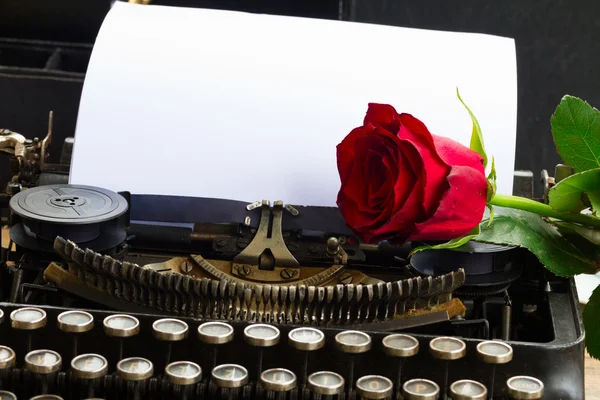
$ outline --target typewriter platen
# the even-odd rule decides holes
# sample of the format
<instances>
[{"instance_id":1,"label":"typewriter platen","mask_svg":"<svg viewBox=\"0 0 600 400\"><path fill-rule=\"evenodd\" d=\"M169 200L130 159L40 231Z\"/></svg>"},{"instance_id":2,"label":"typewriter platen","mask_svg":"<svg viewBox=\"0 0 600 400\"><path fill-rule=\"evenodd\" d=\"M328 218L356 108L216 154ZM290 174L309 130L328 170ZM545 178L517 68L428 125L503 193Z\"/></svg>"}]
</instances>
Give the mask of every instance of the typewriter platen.
<instances>
[{"instance_id":1,"label":"typewriter platen","mask_svg":"<svg viewBox=\"0 0 600 400\"><path fill-rule=\"evenodd\" d=\"M259 201L250 204L223 200L114 193L105 189L52 182L26 181L16 176L6 190L12 221L4 233L1 298L0 388L23 399L45 394L65 399L102 398L186 399L201 398L254 399L492 399L583 399L583 330L573 281L552 277L530 254L520 249L475 245L460 252L422 252L407 260L410 247L363 244L347 230L336 209L287 205L280 202ZM37 163L36 175L44 174L44 167ZM69 171L65 165L50 170Z\"/></svg>"}]
</instances>

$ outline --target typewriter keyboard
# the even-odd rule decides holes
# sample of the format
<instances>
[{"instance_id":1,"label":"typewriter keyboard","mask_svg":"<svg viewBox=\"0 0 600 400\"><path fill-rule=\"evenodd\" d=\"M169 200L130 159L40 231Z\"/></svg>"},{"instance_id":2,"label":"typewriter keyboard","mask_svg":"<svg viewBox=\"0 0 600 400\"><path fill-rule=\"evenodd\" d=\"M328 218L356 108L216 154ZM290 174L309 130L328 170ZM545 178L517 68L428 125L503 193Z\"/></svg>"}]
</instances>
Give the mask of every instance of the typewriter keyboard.
<instances>
[{"instance_id":1,"label":"typewriter keyboard","mask_svg":"<svg viewBox=\"0 0 600 400\"><path fill-rule=\"evenodd\" d=\"M0 399L303 399L454 399L538 399L543 397L544 384L533 376L507 374L506 364L510 364L515 354L509 344L499 341L464 341L457 337L375 333L322 327L288 326L165 318L149 315L112 313L104 311L85 311L1 304L0 333ZM469 358L470 369L460 364Z\"/></svg>"}]
</instances>

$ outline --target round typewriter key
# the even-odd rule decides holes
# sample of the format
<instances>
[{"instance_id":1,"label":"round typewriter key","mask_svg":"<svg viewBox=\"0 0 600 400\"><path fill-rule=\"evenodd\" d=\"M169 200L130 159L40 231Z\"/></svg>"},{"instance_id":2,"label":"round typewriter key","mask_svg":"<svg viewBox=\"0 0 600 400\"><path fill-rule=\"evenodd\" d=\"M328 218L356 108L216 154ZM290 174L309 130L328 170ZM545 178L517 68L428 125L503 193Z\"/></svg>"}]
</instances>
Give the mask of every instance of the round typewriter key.
<instances>
[{"instance_id":1,"label":"round typewriter key","mask_svg":"<svg viewBox=\"0 0 600 400\"><path fill-rule=\"evenodd\" d=\"M454 400L487 400L487 390L485 386L478 382L471 380L465 380L467 379L454 382L450 387L451 399Z\"/></svg>"},{"instance_id":2,"label":"round typewriter key","mask_svg":"<svg viewBox=\"0 0 600 400\"><path fill-rule=\"evenodd\" d=\"M243 367L239 365L231 364L226 364L215 367L212 371L212 378L217 386L221 388L236 388L244 386L248 381L248 371Z\"/></svg>"},{"instance_id":3,"label":"round typewriter key","mask_svg":"<svg viewBox=\"0 0 600 400\"><path fill-rule=\"evenodd\" d=\"M291 347L304 352L304 361L302 371L302 385L305 386L307 382L308 370L308 362L309 352L321 349L325 344L325 336L323 332L317 329L309 327L300 327L289 332L288 337L288 342Z\"/></svg>"},{"instance_id":4,"label":"round typewriter key","mask_svg":"<svg viewBox=\"0 0 600 400\"><path fill-rule=\"evenodd\" d=\"M389 355L395 357L409 357L413 356L417 354L419 350L419 343L417 339L411 336L403 334L393 334L385 337L382 342L383 343L384 351Z\"/></svg>"},{"instance_id":5,"label":"round typewriter key","mask_svg":"<svg viewBox=\"0 0 600 400\"><path fill-rule=\"evenodd\" d=\"M257 369L258 375L257 380L260 379L260 375L262 371L263 349L265 347L270 347L279 343L280 339L280 331L276 327L265 324L253 324L248 326L244 330L244 337L246 342L254 346L258 346L258 352Z\"/></svg>"},{"instance_id":6,"label":"round typewriter key","mask_svg":"<svg viewBox=\"0 0 600 400\"><path fill-rule=\"evenodd\" d=\"M365 333L358 331L345 331L338 333L335 337L335 342L338 349L344 352L349 353L362 353L371 350L371 340L370 336Z\"/></svg>"},{"instance_id":7,"label":"round typewriter key","mask_svg":"<svg viewBox=\"0 0 600 400\"><path fill-rule=\"evenodd\" d=\"M11 392L2 390L0 390L0 400L17 400L17 398L15 394Z\"/></svg>"},{"instance_id":8,"label":"round typewriter key","mask_svg":"<svg viewBox=\"0 0 600 400\"><path fill-rule=\"evenodd\" d=\"M74 358L71 363L71 367L73 371L73 375L78 378L85 379L96 379L105 376L108 371L108 362L103 356L95 354L83 354Z\"/></svg>"},{"instance_id":9,"label":"round typewriter key","mask_svg":"<svg viewBox=\"0 0 600 400\"><path fill-rule=\"evenodd\" d=\"M212 368L215 368L217 364L218 346L232 341L234 337L234 330L231 325L223 322L212 321L201 324L198 328L198 336L201 341L209 345L213 345L212 352Z\"/></svg>"},{"instance_id":10,"label":"round typewriter key","mask_svg":"<svg viewBox=\"0 0 600 400\"><path fill-rule=\"evenodd\" d=\"M539 399L543 396L544 388L544 384L538 379L527 376L515 376L508 379L506 384L509 396L513 399L518 400L524 400Z\"/></svg>"},{"instance_id":11,"label":"round typewriter key","mask_svg":"<svg viewBox=\"0 0 600 400\"><path fill-rule=\"evenodd\" d=\"M261 375L260 380L265 390L270 391L283 392L291 390L296 387L296 375L292 372L286 369L279 368L275 368L264 371Z\"/></svg>"},{"instance_id":12,"label":"round typewriter key","mask_svg":"<svg viewBox=\"0 0 600 400\"><path fill-rule=\"evenodd\" d=\"M308 388L313 392L317 394L324 395L336 395L342 392L344 388L344 378L340 375L336 373L328 371L322 371L320 372L316 372L312 374L308 377Z\"/></svg>"},{"instance_id":13,"label":"round typewriter key","mask_svg":"<svg viewBox=\"0 0 600 400\"><path fill-rule=\"evenodd\" d=\"M139 321L135 317L123 314L115 314L105 318L103 322L104 331L106 335L119 338L118 351L118 359L123 360L123 338L130 337L138 334L140 329Z\"/></svg>"},{"instance_id":14,"label":"round typewriter key","mask_svg":"<svg viewBox=\"0 0 600 400\"><path fill-rule=\"evenodd\" d=\"M10 316L12 328L22 330L32 331L46 326L47 319L46 312L40 308L24 307L13 311ZM32 351L32 337L31 333L28 333L27 340L27 352Z\"/></svg>"},{"instance_id":15,"label":"round typewriter key","mask_svg":"<svg viewBox=\"0 0 600 400\"><path fill-rule=\"evenodd\" d=\"M511 361L513 356L513 351L511 346L503 342L497 341L486 341L478 344L477 349L478 357L486 363L493 364L502 364L507 363Z\"/></svg>"},{"instance_id":16,"label":"round typewriter key","mask_svg":"<svg viewBox=\"0 0 600 400\"><path fill-rule=\"evenodd\" d=\"M417 339L412 336L403 334L392 334L385 337L382 341L385 353L390 356L398 358L398 363L396 379L396 385L399 389L402 384L402 369L406 358L416 355L419 350L419 343Z\"/></svg>"},{"instance_id":17,"label":"round typewriter key","mask_svg":"<svg viewBox=\"0 0 600 400\"><path fill-rule=\"evenodd\" d=\"M10 316L12 328L16 329L25 330L33 330L45 327L47 320L46 312L42 309L30 307L22 308L13 311Z\"/></svg>"},{"instance_id":18,"label":"round typewriter key","mask_svg":"<svg viewBox=\"0 0 600 400\"><path fill-rule=\"evenodd\" d=\"M94 319L92 315L83 311L73 310L75 311L67 311L59 314L57 318L58 326L63 332L72 333L82 333L90 331L94 326ZM73 359L78 355L78 338L76 335L72 337Z\"/></svg>"},{"instance_id":19,"label":"round typewriter key","mask_svg":"<svg viewBox=\"0 0 600 400\"><path fill-rule=\"evenodd\" d=\"M439 337L431 340L430 343L430 353L436 358L442 360L454 360L462 358L466 353L466 347L465 343L461 340L456 338L450 337Z\"/></svg>"},{"instance_id":20,"label":"round typewriter key","mask_svg":"<svg viewBox=\"0 0 600 400\"><path fill-rule=\"evenodd\" d=\"M201 324L198 328L198 336L204 343L216 345L228 343L232 341L234 336L234 330L232 326L226 323L220 322L208 322Z\"/></svg>"},{"instance_id":21,"label":"round typewriter key","mask_svg":"<svg viewBox=\"0 0 600 400\"><path fill-rule=\"evenodd\" d=\"M352 397L351 393L354 380L354 363L355 361L353 355L370 351L372 342L370 337L368 334L358 331L350 330L338 333L335 337L335 343L337 348L343 352L351 354L350 360L348 362L348 397Z\"/></svg>"},{"instance_id":22,"label":"round typewriter key","mask_svg":"<svg viewBox=\"0 0 600 400\"><path fill-rule=\"evenodd\" d=\"M81 333L90 331L94 325L94 319L92 315L86 312L80 311L67 311L60 314L57 318L59 329L65 332L74 333Z\"/></svg>"},{"instance_id":23,"label":"round typewriter key","mask_svg":"<svg viewBox=\"0 0 600 400\"><path fill-rule=\"evenodd\" d=\"M138 381L147 379L152 377L154 372L153 364L148 360L143 358L137 357L132 357L119 361L117 365L117 373L123 380L132 381Z\"/></svg>"},{"instance_id":24,"label":"round typewriter key","mask_svg":"<svg viewBox=\"0 0 600 400\"><path fill-rule=\"evenodd\" d=\"M172 350L172 342L176 341L180 341L188 337L188 327L187 323L176 319L166 318L155 321L152 326L153 330L153 336L159 340L168 342L165 354L165 366L167 366L170 362Z\"/></svg>"},{"instance_id":25,"label":"round typewriter key","mask_svg":"<svg viewBox=\"0 0 600 400\"><path fill-rule=\"evenodd\" d=\"M175 319L166 318L155 321L152 326L153 330L153 335L156 339L160 340L169 341L178 341L182 340L186 338L188 334L188 326L185 322Z\"/></svg>"},{"instance_id":26,"label":"round typewriter key","mask_svg":"<svg viewBox=\"0 0 600 400\"><path fill-rule=\"evenodd\" d=\"M0 324L4 322L4 312L1 308L0 311Z\"/></svg>"},{"instance_id":27,"label":"round typewriter key","mask_svg":"<svg viewBox=\"0 0 600 400\"><path fill-rule=\"evenodd\" d=\"M16 356L14 351L10 348L6 346L0 346L0 369L10 368L14 366L16 361Z\"/></svg>"},{"instance_id":28,"label":"round typewriter key","mask_svg":"<svg viewBox=\"0 0 600 400\"><path fill-rule=\"evenodd\" d=\"M117 314L106 317L103 322L104 327L104 331L108 336L121 337L128 337L133 336L139 333L139 322L137 318L127 315L121 314Z\"/></svg>"},{"instance_id":29,"label":"round typewriter key","mask_svg":"<svg viewBox=\"0 0 600 400\"><path fill-rule=\"evenodd\" d=\"M62 366L62 361L61 356L56 352L51 350L47 350L37 350L29 352L25 357L25 368L31 372L41 374L48 374L59 371Z\"/></svg>"},{"instance_id":30,"label":"round typewriter key","mask_svg":"<svg viewBox=\"0 0 600 400\"><path fill-rule=\"evenodd\" d=\"M63 400L63 398L61 396L49 394L44 394L36 396L35 396L29 399L32 400Z\"/></svg>"},{"instance_id":31,"label":"round typewriter key","mask_svg":"<svg viewBox=\"0 0 600 400\"><path fill-rule=\"evenodd\" d=\"M434 382L429 380L423 379L413 379L405 382L402 388L405 400L436 400L439 398L440 392L439 386Z\"/></svg>"},{"instance_id":32,"label":"round typewriter key","mask_svg":"<svg viewBox=\"0 0 600 400\"><path fill-rule=\"evenodd\" d=\"M462 340L452 337L439 337L431 340L429 344L429 349L432 356L437 359L445 361L443 386L441 388L441 392L442 398L446 398L448 387L448 375L449 367L448 362L452 360L456 360L465 356L466 352L466 345Z\"/></svg>"},{"instance_id":33,"label":"round typewriter key","mask_svg":"<svg viewBox=\"0 0 600 400\"><path fill-rule=\"evenodd\" d=\"M307 351L312 351L317 350L323 347L325 343L325 336L322 331L314 328L306 327L300 327L293 330L289 332L288 337L288 343L294 348L298 350Z\"/></svg>"},{"instance_id":34,"label":"round typewriter key","mask_svg":"<svg viewBox=\"0 0 600 400\"><path fill-rule=\"evenodd\" d=\"M513 352L512 347L508 344L497 340L495 341L486 341L482 342L477 345L477 353L479 358L484 362L491 365L491 377L489 386L490 390L490 398L494 397L495 376L497 364L504 364L510 362L513 357Z\"/></svg>"},{"instance_id":35,"label":"round typewriter key","mask_svg":"<svg viewBox=\"0 0 600 400\"><path fill-rule=\"evenodd\" d=\"M356 383L356 389L358 396L364 399L378 400L387 398L391 396L393 391L393 382L386 377L374 375L360 377Z\"/></svg>"},{"instance_id":36,"label":"round typewriter key","mask_svg":"<svg viewBox=\"0 0 600 400\"><path fill-rule=\"evenodd\" d=\"M198 382L202 379L202 371L200 366L192 362L184 361L179 361L169 364L165 369L165 374L168 378L171 383L177 385L190 385L194 384Z\"/></svg>"},{"instance_id":37,"label":"round typewriter key","mask_svg":"<svg viewBox=\"0 0 600 400\"><path fill-rule=\"evenodd\" d=\"M280 331L275 327L270 325L264 324L254 324L247 326L244 330L244 337L246 342L254 346L262 347L266 347L273 346L279 343L280 337Z\"/></svg>"}]
</instances>

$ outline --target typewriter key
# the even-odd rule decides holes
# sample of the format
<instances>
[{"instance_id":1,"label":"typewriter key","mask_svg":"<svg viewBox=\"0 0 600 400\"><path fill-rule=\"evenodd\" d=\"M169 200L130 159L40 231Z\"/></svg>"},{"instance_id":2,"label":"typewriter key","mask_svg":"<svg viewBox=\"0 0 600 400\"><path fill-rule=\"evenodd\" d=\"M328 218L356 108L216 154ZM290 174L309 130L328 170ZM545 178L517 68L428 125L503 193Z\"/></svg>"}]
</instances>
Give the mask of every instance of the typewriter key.
<instances>
[{"instance_id":1,"label":"typewriter key","mask_svg":"<svg viewBox=\"0 0 600 400\"><path fill-rule=\"evenodd\" d=\"M465 356L466 352L466 345L462 340L451 337L440 337L430 340L429 349L432 356L437 359L445 361L444 370L444 378L443 385L441 389L442 398L446 398L448 387L448 375L449 367L448 362L452 360L456 360Z\"/></svg>"},{"instance_id":2,"label":"typewriter key","mask_svg":"<svg viewBox=\"0 0 600 400\"><path fill-rule=\"evenodd\" d=\"M29 399L32 400L63 400L63 398L61 396L49 394L44 394L36 396L35 396Z\"/></svg>"},{"instance_id":3,"label":"typewriter key","mask_svg":"<svg viewBox=\"0 0 600 400\"><path fill-rule=\"evenodd\" d=\"M131 358L124 359L118 362L116 368L117 374L122 380L127 381L127 394L126 398L130 398L136 400L142 400L140 389L140 381L146 380L152 377L154 372L154 368L152 362L144 358L138 357L129 357Z\"/></svg>"},{"instance_id":4,"label":"typewriter key","mask_svg":"<svg viewBox=\"0 0 600 400\"><path fill-rule=\"evenodd\" d=\"M180 399L185 400L192 396L192 388L191 386L201 381L202 377L202 371L200 366L196 363L185 361L178 361L170 364L165 367L165 374L171 384L183 386L181 389Z\"/></svg>"},{"instance_id":5,"label":"typewriter key","mask_svg":"<svg viewBox=\"0 0 600 400\"><path fill-rule=\"evenodd\" d=\"M64 332L71 333L82 333L90 331L94 325L94 319L92 315L86 312L74 310L76 311L67 311L58 315L57 320L59 329ZM78 336L74 335L72 338L73 346L73 359L78 355Z\"/></svg>"},{"instance_id":6,"label":"typewriter key","mask_svg":"<svg viewBox=\"0 0 600 400\"><path fill-rule=\"evenodd\" d=\"M172 350L172 342L176 341L180 341L188 337L188 326L185 322L175 319L166 318L155 321L152 326L153 330L153 336L157 339L163 341L167 341L166 358L165 366L169 364Z\"/></svg>"},{"instance_id":7,"label":"typewriter key","mask_svg":"<svg viewBox=\"0 0 600 400\"><path fill-rule=\"evenodd\" d=\"M57 318L59 328L64 332L73 333L82 333L90 331L94 325L94 319L92 315L86 312L80 311L67 311L60 314Z\"/></svg>"},{"instance_id":8,"label":"typewriter key","mask_svg":"<svg viewBox=\"0 0 600 400\"><path fill-rule=\"evenodd\" d=\"M95 389L95 382L92 381L103 377L108 373L108 362L103 356L95 354L84 354L76 357L71 361L72 372L75 377L81 379L86 380L87 394L88 397L93 397Z\"/></svg>"},{"instance_id":9,"label":"typewriter key","mask_svg":"<svg viewBox=\"0 0 600 400\"><path fill-rule=\"evenodd\" d=\"M225 364L215 367L212 371L212 379L219 388L237 388L246 385L248 381L248 373L247 369L239 365L233 364Z\"/></svg>"},{"instance_id":10,"label":"typewriter key","mask_svg":"<svg viewBox=\"0 0 600 400\"><path fill-rule=\"evenodd\" d=\"M288 342L291 347L304 352L304 360L302 372L302 385L305 386L307 382L308 360L310 350L311 352L322 348L325 344L325 336L322 331L314 328L306 327L300 327L289 332L288 337Z\"/></svg>"},{"instance_id":11,"label":"typewriter key","mask_svg":"<svg viewBox=\"0 0 600 400\"><path fill-rule=\"evenodd\" d=\"M138 334L140 329L139 322L135 317L123 314L117 314L106 317L103 322L104 331L106 335L119 338L118 353L119 360L123 359L123 338L130 337Z\"/></svg>"},{"instance_id":12,"label":"typewriter key","mask_svg":"<svg viewBox=\"0 0 600 400\"><path fill-rule=\"evenodd\" d=\"M0 311L0 324L4 322L4 312L1 308ZM1 397L0 400L2 400Z\"/></svg>"},{"instance_id":13,"label":"typewriter key","mask_svg":"<svg viewBox=\"0 0 600 400\"><path fill-rule=\"evenodd\" d=\"M257 361L258 379L260 379L260 375L262 371L263 353L263 348L273 346L279 343L280 339L280 331L276 327L265 324L254 324L247 326L244 330L244 337L246 342L251 345L258 347L258 359Z\"/></svg>"},{"instance_id":14,"label":"typewriter key","mask_svg":"<svg viewBox=\"0 0 600 400\"><path fill-rule=\"evenodd\" d=\"M25 368L31 372L41 374L48 374L59 371L62 366L62 361L61 356L56 352L51 350L47 350L36 350L28 353L25 357Z\"/></svg>"},{"instance_id":15,"label":"typewriter key","mask_svg":"<svg viewBox=\"0 0 600 400\"><path fill-rule=\"evenodd\" d=\"M356 383L356 389L358 396L364 399L375 400L380 400L391 396L393 392L393 382L386 377L374 375L360 377Z\"/></svg>"},{"instance_id":16,"label":"typewriter key","mask_svg":"<svg viewBox=\"0 0 600 400\"><path fill-rule=\"evenodd\" d=\"M13 393L8 391L0 390L0 400L17 400L17 396Z\"/></svg>"},{"instance_id":17,"label":"typewriter key","mask_svg":"<svg viewBox=\"0 0 600 400\"><path fill-rule=\"evenodd\" d=\"M108 362L103 356L95 354L84 354L78 356L72 360L71 365L72 370L75 377L83 379L95 379L100 378L106 375L108 371Z\"/></svg>"},{"instance_id":18,"label":"typewriter key","mask_svg":"<svg viewBox=\"0 0 600 400\"><path fill-rule=\"evenodd\" d=\"M106 317L103 322L104 328L105 333L109 336L118 337L128 337L136 335L139 333L139 323L138 319L132 316L121 314L117 314Z\"/></svg>"},{"instance_id":19,"label":"typewriter key","mask_svg":"<svg viewBox=\"0 0 600 400\"><path fill-rule=\"evenodd\" d=\"M273 368L275 369L270 369L263 372L260 377L260 380L266 391L284 392L292 390L296 387L296 377L294 373L286 369L278 368Z\"/></svg>"},{"instance_id":20,"label":"typewriter key","mask_svg":"<svg viewBox=\"0 0 600 400\"><path fill-rule=\"evenodd\" d=\"M322 395L336 395L343 392L345 382L343 377L336 373L328 371L323 371L319 372L315 372L308 377L308 388L314 393Z\"/></svg>"},{"instance_id":21,"label":"typewriter key","mask_svg":"<svg viewBox=\"0 0 600 400\"><path fill-rule=\"evenodd\" d=\"M454 382L450 387L450 398L453 400L487 400L487 390L485 386L478 382L471 380L464 379Z\"/></svg>"},{"instance_id":22,"label":"typewriter key","mask_svg":"<svg viewBox=\"0 0 600 400\"><path fill-rule=\"evenodd\" d=\"M434 382L429 380L423 379L413 379L404 383L403 388L403 394L405 400L438 400L440 393L440 389L438 385Z\"/></svg>"},{"instance_id":23,"label":"typewriter key","mask_svg":"<svg viewBox=\"0 0 600 400\"><path fill-rule=\"evenodd\" d=\"M280 334L279 329L273 326L265 324L254 324L247 326L244 330L244 337L246 342L254 346L261 347L268 347L273 346L279 343L280 338Z\"/></svg>"},{"instance_id":24,"label":"typewriter key","mask_svg":"<svg viewBox=\"0 0 600 400\"><path fill-rule=\"evenodd\" d=\"M153 335L156 339L166 341L179 341L187 338L188 332L188 326L185 322L175 319L165 318L167 319L161 319L154 322L152 327L153 329Z\"/></svg>"},{"instance_id":25,"label":"typewriter key","mask_svg":"<svg viewBox=\"0 0 600 400\"><path fill-rule=\"evenodd\" d=\"M544 391L544 384L540 380L533 377L525 376L515 376L508 379L506 385L508 393L511 399L518 400L525 400L538 399L542 398Z\"/></svg>"},{"instance_id":26,"label":"typewriter key","mask_svg":"<svg viewBox=\"0 0 600 400\"><path fill-rule=\"evenodd\" d=\"M478 344L477 347L477 353L479 358L486 363L491 365L491 381L489 386L490 398L494 398L495 374L497 364L504 364L510 362L513 357L513 351L511 346L505 342L497 341L486 341Z\"/></svg>"},{"instance_id":27,"label":"typewriter key","mask_svg":"<svg viewBox=\"0 0 600 400\"><path fill-rule=\"evenodd\" d=\"M355 361L353 355L370 351L372 342L370 336L365 333L358 331L344 331L339 333L335 337L335 343L337 348L343 352L350 354L350 359L348 363L348 383L349 381L348 390L348 396L351 397L352 386L354 381L354 365Z\"/></svg>"},{"instance_id":28,"label":"typewriter key","mask_svg":"<svg viewBox=\"0 0 600 400\"><path fill-rule=\"evenodd\" d=\"M335 338L336 345L338 349L346 353L353 353L353 354L365 352L371 350L371 340L370 336L365 333L358 331L345 331L337 334Z\"/></svg>"},{"instance_id":29,"label":"typewriter key","mask_svg":"<svg viewBox=\"0 0 600 400\"><path fill-rule=\"evenodd\" d=\"M319 330L314 328L306 327L300 327L293 330L289 332L288 337L288 341L291 346L298 350L307 351L312 351L317 350L323 347L325 343L325 337L323 333Z\"/></svg>"},{"instance_id":30,"label":"typewriter key","mask_svg":"<svg viewBox=\"0 0 600 400\"><path fill-rule=\"evenodd\" d=\"M61 356L55 351L43 349L44 350L37 350L29 352L25 357L24 368L30 372L42 375L41 382L41 392L45 394L48 390L48 375L60 371L62 364Z\"/></svg>"},{"instance_id":31,"label":"typewriter key","mask_svg":"<svg viewBox=\"0 0 600 400\"><path fill-rule=\"evenodd\" d=\"M165 369L165 374L168 378L171 383L177 385L191 385L196 383L200 381L202 377L202 371L200 366L192 362L184 361L179 361L169 364Z\"/></svg>"},{"instance_id":32,"label":"typewriter key","mask_svg":"<svg viewBox=\"0 0 600 400\"><path fill-rule=\"evenodd\" d=\"M147 379L153 377L154 370L152 362L146 359L138 357L132 357L119 361L117 365L117 373L123 380L132 381L139 381Z\"/></svg>"},{"instance_id":33,"label":"typewriter key","mask_svg":"<svg viewBox=\"0 0 600 400\"><path fill-rule=\"evenodd\" d=\"M40 308L24 307L13 311L10 316L12 328L22 330L32 331L42 328L46 326L47 318L46 312ZM31 332L28 332L27 337L27 352L32 351L32 337Z\"/></svg>"},{"instance_id":34,"label":"typewriter key","mask_svg":"<svg viewBox=\"0 0 600 400\"><path fill-rule=\"evenodd\" d=\"M402 369L406 358L416 355L419 350L419 343L417 339L411 336L403 334L392 334L385 337L382 341L385 353L390 356L399 358L396 379L396 387L398 391L402 386Z\"/></svg>"},{"instance_id":35,"label":"typewriter key","mask_svg":"<svg viewBox=\"0 0 600 400\"><path fill-rule=\"evenodd\" d=\"M232 326L226 323L214 321L216 322L208 322L201 324L198 328L198 336L201 341L209 345L213 345L212 354L212 368L216 367L217 363L218 345L229 343L233 340L234 334L234 330Z\"/></svg>"},{"instance_id":36,"label":"typewriter key","mask_svg":"<svg viewBox=\"0 0 600 400\"><path fill-rule=\"evenodd\" d=\"M0 346L0 369L10 368L14 366L15 365L16 357L15 352L10 348L6 346Z\"/></svg>"}]
</instances>

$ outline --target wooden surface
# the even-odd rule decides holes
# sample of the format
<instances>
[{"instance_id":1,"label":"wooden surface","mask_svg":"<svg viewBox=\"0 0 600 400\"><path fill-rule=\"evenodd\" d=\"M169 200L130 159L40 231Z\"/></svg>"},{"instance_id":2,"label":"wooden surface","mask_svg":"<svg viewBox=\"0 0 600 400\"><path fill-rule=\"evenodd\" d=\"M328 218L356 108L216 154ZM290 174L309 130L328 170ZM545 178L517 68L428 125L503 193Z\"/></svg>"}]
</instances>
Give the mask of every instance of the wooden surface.
<instances>
[{"instance_id":1,"label":"wooden surface","mask_svg":"<svg viewBox=\"0 0 600 400\"><path fill-rule=\"evenodd\" d=\"M590 358L586 353L585 364L585 386L586 400L600 400L600 361Z\"/></svg>"},{"instance_id":2,"label":"wooden surface","mask_svg":"<svg viewBox=\"0 0 600 400\"><path fill-rule=\"evenodd\" d=\"M600 400L600 361L590 358L586 353L585 364L585 384L586 400ZM7 229L3 228L1 234L2 244L5 248L8 244L8 233Z\"/></svg>"}]
</instances>

